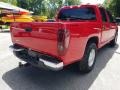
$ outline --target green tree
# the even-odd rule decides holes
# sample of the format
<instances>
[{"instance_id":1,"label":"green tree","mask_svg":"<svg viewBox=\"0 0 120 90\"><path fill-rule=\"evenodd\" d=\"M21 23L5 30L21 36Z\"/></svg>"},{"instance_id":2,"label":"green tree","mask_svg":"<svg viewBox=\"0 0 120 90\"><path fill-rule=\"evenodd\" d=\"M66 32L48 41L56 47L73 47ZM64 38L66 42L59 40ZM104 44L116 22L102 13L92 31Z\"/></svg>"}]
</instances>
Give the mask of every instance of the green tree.
<instances>
[{"instance_id":1,"label":"green tree","mask_svg":"<svg viewBox=\"0 0 120 90\"><path fill-rule=\"evenodd\" d=\"M4 2L9 3L15 5L17 4L17 1L15 0L0 0L0 2Z\"/></svg>"},{"instance_id":2,"label":"green tree","mask_svg":"<svg viewBox=\"0 0 120 90\"><path fill-rule=\"evenodd\" d=\"M114 16L119 17L120 17L120 0L105 0L104 5L106 8L112 12ZM109 1L109 2L108 3L108 1Z\"/></svg>"},{"instance_id":3,"label":"green tree","mask_svg":"<svg viewBox=\"0 0 120 90\"><path fill-rule=\"evenodd\" d=\"M47 3L46 1L48 8L49 9L47 9L49 13L49 17L52 18L53 18L56 12L59 11L60 8L65 5L69 6L70 5L79 5L80 4L80 0L47 0Z\"/></svg>"},{"instance_id":4,"label":"green tree","mask_svg":"<svg viewBox=\"0 0 120 90\"><path fill-rule=\"evenodd\" d=\"M47 8L47 9L49 13L48 17L51 18L52 18L56 15L55 14L59 9L59 8L63 6L63 0L47 0L46 4Z\"/></svg>"},{"instance_id":5,"label":"green tree","mask_svg":"<svg viewBox=\"0 0 120 90\"><path fill-rule=\"evenodd\" d=\"M112 0L108 8L110 9L108 10L111 10L113 12L114 16L119 17L120 17L120 0Z\"/></svg>"},{"instance_id":6,"label":"green tree","mask_svg":"<svg viewBox=\"0 0 120 90\"><path fill-rule=\"evenodd\" d=\"M105 0L103 4L104 7L108 8L110 3L110 1L106 0Z\"/></svg>"},{"instance_id":7,"label":"green tree","mask_svg":"<svg viewBox=\"0 0 120 90\"><path fill-rule=\"evenodd\" d=\"M79 5L80 4L80 0L17 0L17 5L22 8L27 9L34 12L35 15L45 15L49 17L49 18L53 18L55 14L59 9L61 7L65 5Z\"/></svg>"},{"instance_id":8,"label":"green tree","mask_svg":"<svg viewBox=\"0 0 120 90\"><path fill-rule=\"evenodd\" d=\"M43 13L41 12L45 12L45 8L43 2L45 0L17 0L17 4L19 7L35 12L33 13L37 15Z\"/></svg>"},{"instance_id":9,"label":"green tree","mask_svg":"<svg viewBox=\"0 0 120 90\"><path fill-rule=\"evenodd\" d=\"M65 0L65 4L69 6L70 5L80 5L80 0Z\"/></svg>"}]
</instances>

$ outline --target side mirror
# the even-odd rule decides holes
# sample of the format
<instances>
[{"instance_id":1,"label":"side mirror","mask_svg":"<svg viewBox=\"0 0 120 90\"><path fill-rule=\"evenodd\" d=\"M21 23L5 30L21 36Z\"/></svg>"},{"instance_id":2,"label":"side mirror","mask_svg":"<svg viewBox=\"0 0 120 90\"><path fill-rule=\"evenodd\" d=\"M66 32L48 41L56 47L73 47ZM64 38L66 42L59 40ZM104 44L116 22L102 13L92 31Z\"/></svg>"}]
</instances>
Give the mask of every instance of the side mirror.
<instances>
[{"instance_id":1,"label":"side mirror","mask_svg":"<svg viewBox=\"0 0 120 90\"><path fill-rule=\"evenodd\" d=\"M115 21L119 26L120 24L120 18L116 18Z\"/></svg>"},{"instance_id":2,"label":"side mirror","mask_svg":"<svg viewBox=\"0 0 120 90\"><path fill-rule=\"evenodd\" d=\"M116 20L113 20L113 23L117 23Z\"/></svg>"}]
</instances>

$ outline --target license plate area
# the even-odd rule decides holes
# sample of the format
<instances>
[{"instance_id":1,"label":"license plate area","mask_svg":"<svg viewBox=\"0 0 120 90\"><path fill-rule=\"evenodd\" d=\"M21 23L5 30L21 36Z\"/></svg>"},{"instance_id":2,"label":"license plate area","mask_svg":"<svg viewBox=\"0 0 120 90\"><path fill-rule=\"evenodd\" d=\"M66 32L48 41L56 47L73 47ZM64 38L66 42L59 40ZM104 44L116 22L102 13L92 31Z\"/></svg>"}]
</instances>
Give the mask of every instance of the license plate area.
<instances>
[{"instance_id":1,"label":"license plate area","mask_svg":"<svg viewBox=\"0 0 120 90\"><path fill-rule=\"evenodd\" d=\"M30 50L28 50L28 54L33 57L37 57L37 52Z\"/></svg>"}]
</instances>

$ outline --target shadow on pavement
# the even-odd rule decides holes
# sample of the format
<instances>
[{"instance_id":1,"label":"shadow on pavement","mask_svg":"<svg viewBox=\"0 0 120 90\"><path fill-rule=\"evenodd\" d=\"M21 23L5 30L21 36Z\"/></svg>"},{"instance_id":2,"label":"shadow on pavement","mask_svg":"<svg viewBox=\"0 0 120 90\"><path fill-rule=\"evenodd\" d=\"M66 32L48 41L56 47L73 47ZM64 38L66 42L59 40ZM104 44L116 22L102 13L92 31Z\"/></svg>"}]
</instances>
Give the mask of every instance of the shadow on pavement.
<instances>
[{"instance_id":1,"label":"shadow on pavement","mask_svg":"<svg viewBox=\"0 0 120 90\"><path fill-rule=\"evenodd\" d=\"M96 64L94 70L88 74L82 75L84 74L75 73L75 67L73 66L68 67L63 70L56 72L49 71L45 70L41 70L33 67L20 68L16 68L12 70L5 73L2 78L3 78L4 81L10 86L12 90L88 90L96 79L101 71L104 69L109 61L112 60L111 58L115 52L118 47L118 44L115 48L111 48L108 46L106 46L99 50L98 53Z\"/></svg>"}]
</instances>

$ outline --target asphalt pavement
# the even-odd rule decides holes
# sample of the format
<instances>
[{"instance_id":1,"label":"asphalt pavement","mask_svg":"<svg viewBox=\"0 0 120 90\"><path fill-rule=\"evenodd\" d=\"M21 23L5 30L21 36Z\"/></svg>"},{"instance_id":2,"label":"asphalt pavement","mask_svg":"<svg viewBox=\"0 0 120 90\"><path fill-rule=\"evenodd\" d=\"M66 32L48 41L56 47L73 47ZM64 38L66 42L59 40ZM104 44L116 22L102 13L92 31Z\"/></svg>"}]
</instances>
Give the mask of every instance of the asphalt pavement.
<instances>
[{"instance_id":1,"label":"asphalt pavement","mask_svg":"<svg viewBox=\"0 0 120 90\"><path fill-rule=\"evenodd\" d=\"M31 66L27 67L20 68L18 67L18 63L20 60L13 55L11 51L9 51L9 46L12 44L9 32L1 32L0 35L0 90L120 90L120 34L119 32L118 43L116 46L117 47L112 48L108 46L103 47L103 48L98 51L97 59L94 70L88 74L83 74L77 73L74 66L71 66L64 69L60 71L55 72L47 70L39 69Z\"/></svg>"}]
</instances>

